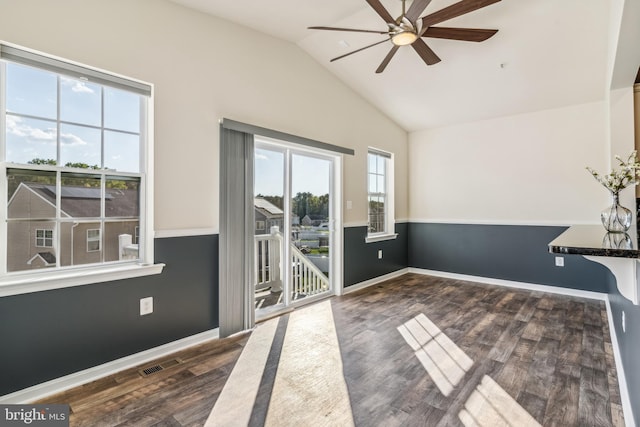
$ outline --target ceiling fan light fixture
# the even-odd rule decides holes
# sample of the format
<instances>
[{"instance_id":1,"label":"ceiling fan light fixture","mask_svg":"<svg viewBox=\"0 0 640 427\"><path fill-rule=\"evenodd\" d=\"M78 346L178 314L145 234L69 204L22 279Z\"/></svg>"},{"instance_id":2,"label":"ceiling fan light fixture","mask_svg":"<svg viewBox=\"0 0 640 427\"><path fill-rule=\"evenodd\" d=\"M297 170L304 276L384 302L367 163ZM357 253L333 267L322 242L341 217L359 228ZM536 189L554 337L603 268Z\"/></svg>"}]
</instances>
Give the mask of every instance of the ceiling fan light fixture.
<instances>
[{"instance_id":1,"label":"ceiling fan light fixture","mask_svg":"<svg viewBox=\"0 0 640 427\"><path fill-rule=\"evenodd\" d=\"M404 46L409 45L416 41L418 37L416 33L411 31L401 31L391 36L391 40L394 45L399 46Z\"/></svg>"}]
</instances>

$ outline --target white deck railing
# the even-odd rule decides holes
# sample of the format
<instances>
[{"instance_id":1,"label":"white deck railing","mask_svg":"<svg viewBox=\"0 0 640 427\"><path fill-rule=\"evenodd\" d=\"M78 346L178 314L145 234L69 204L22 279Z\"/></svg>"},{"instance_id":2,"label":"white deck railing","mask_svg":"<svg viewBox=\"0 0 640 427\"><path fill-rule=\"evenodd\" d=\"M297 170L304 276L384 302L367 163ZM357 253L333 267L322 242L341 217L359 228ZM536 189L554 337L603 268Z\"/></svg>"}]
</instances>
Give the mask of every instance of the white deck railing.
<instances>
[{"instance_id":1,"label":"white deck railing","mask_svg":"<svg viewBox=\"0 0 640 427\"><path fill-rule=\"evenodd\" d=\"M281 233L277 233L258 235L255 236L254 256L254 275L256 282L255 290L262 290L270 288L273 291L282 291L281 267L280 263L282 248L282 238Z\"/></svg>"},{"instance_id":2,"label":"white deck railing","mask_svg":"<svg viewBox=\"0 0 640 427\"><path fill-rule=\"evenodd\" d=\"M283 248L283 236L275 226L269 234L255 236L255 247L254 247L256 290L265 290L269 288L273 291L282 291L281 263ZM294 299L303 296L309 296L329 290L329 282L324 273L292 243L290 249L292 261L292 294Z\"/></svg>"},{"instance_id":3,"label":"white deck railing","mask_svg":"<svg viewBox=\"0 0 640 427\"><path fill-rule=\"evenodd\" d=\"M328 279L323 272L300 251L296 246L292 244L291 249L293 271L292 280L292 291L294 299L298 296L307 296L317 294L329 290L329 283Z\"/></svg>"}]
</instances>

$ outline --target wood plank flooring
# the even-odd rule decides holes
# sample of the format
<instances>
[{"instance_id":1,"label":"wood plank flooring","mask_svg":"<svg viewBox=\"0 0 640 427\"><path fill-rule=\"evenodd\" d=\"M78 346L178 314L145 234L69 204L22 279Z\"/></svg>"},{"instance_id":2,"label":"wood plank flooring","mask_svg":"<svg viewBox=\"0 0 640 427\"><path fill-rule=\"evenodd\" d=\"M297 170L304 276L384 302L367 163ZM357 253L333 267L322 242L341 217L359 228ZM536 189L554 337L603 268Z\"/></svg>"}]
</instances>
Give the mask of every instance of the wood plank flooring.
<instances>
[{"instance_id":1,"label":"wood plank flooring","mask_svg":"<svg viewBox=\"0 0 640 427\"><path fill-rule=\"evenodd\" d=\"M528 413L538 424L546 426L624 426L618 385L604 302L411 274L407 275L340 297L334 297L330 300L354 424L358 426L463 426L461 418L472 417L478 426L493 406L508 405L514 415ZM128 370L46 399L43 403L70 403L72 426L203 426L251 334L246 334L201 345L134 369ZM264 426L269 406L277 396L272 393L289 315L283 315L268 357L249 425ZM175 358L182 362L146 377L140 376L139 369ZM472 361L470 368L456 376L448 375L449 369L461 352ZM444 394L426 366L450 379L450 391ZM415 329L421 324L426 329L412 331L417 340L409 342L397 329L405 324ZM495 389L501 405L492 405L486 391ZM483 399L490 401L486 411L481 410ZM491 426L506 422L503 416Z\"/></svg>"}]
</instances>

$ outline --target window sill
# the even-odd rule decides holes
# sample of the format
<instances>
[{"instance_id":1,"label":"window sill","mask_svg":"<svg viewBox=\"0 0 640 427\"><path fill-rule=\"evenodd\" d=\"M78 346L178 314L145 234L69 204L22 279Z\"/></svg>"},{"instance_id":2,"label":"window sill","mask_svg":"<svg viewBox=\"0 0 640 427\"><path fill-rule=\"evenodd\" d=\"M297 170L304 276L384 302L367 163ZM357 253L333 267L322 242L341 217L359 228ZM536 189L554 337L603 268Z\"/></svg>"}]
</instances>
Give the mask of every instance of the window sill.
<instances>
[{"instance_id":1,"label":"window sill","mask_svg":"<svg viewBox=\"0 0 640 427\"><path fill-rule=\"evenodd\" d=\"M398 234L396 233L390 233L392 234L387 234L369 235L365 238L365 242L368 243L378 242L382 241L393 240L397 238Z\"/></svg>"},{"instance_id":2,"label":"window sill","mask_svg":"<svg viewBox=\"0 0 640 427\"><path fill-rule=\"evenodd\" d=\"M132 264L75 269L71 271L54 271L47 274L22 274L8 275L0 279L0 297L43 291L59 289L96 283L106 282L152 275L160 274L166 264Z\"/></svg>"}]
</instances>

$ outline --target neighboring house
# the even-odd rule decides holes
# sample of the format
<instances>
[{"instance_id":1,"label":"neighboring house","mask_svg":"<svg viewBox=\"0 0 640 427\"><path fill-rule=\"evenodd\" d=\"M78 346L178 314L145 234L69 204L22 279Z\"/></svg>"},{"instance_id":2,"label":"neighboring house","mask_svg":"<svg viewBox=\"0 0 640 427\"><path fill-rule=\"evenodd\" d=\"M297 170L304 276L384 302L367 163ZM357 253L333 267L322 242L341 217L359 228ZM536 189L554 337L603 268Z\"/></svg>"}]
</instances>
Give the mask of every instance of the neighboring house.
<instances>
[{"instance_id":1,"label":"neighboring house","mask_svg":"<svg viewBox=\"0 0 640 427\"><path fill-rule=\"evenodd\" d=\"M104 228L97 218L101 216L100 189L72 186L62 186L61 193L60 227L56 231L56 186L36 183L21 183L9 201L8 206L8 217L15 220L8 222L8 240L12 243L7 255L7 271L18 271L55 266L58 258L61 266L81 265L106 261L116 261L120 259L119 236L125 234L132 235L133 244L137 244L139 220L138 190L106 189ZM60 233L60 252L56 253L56 233Z\"/></svg>"},{"instance_id":2,"label":"neighboring house","mask_svg":"<svg viewBox=\"0 0 640 427\"><path fill-rule=\"evenodd\" d=\"M254 198L255 216L255 235L265 234L269 234L271 227L276 226L283 231L284 211L265 199L258 197Z\"/></svg>"}]
</instances>

